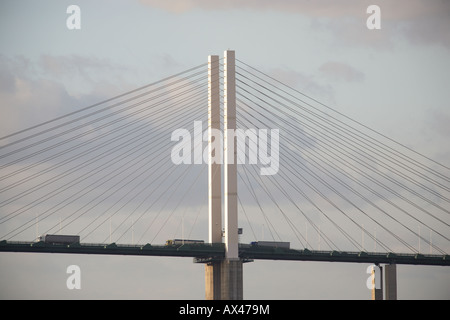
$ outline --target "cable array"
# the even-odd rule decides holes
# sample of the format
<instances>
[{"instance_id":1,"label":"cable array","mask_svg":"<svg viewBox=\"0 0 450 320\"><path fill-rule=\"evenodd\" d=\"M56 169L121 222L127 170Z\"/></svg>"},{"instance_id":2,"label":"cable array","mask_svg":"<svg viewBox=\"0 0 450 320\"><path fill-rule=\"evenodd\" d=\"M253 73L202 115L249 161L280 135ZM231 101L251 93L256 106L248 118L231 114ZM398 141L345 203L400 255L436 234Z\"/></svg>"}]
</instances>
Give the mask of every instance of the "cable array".
<instances>
[{"instance_id":1,"label":"cable array","mask_svg":"<svg viewBox=\"0 0 450 320\"><path fill-rule=\"evenodd\" d=\"M192 138L194 121L201 121L203 129L207 129L207 64L202 64L161 80L0 138L0 218L0 240L30 240L47 233L79 234L84 242L104 242L161 243L170 236L206 239L207 183L206 165L176 165L170 160L172 148L177 142L170 139L175 129L186 128ZM268 163L238 165L238 203L240 223L249 227L251 240L291 241L294 247L315 249L399 252L424 252L427 246L431 252L446 254L449 250L450 168L401 144L238 59L236 69L237 105L237 126L241 129L279 129L279 140L267 139L269 153L275 143L279 144L279 169L274 175L261 175L259 169ZM260 145L262 140L250 135L239 152L245 153L253 145ZM206 141L192 139L190 149L192 156L197 148L205 149ZM218 85L223 95L223 76ZM188 231L184 232L185 221L188 221ZM269 232L259 235L260 228Z\"/></svg>"},{"instance_id":2,"label":"cable array","mask_svg":"<svg viewBox=\"0 0 450 320\"><path fill-rule=\"evenodd\" d=\"M325 105L242 61L238 60L236 71L238 124L242 128L278 128L280 132L279 172L272 176L261 176L247 164L240 169L252 178L239 174L245 190L250 186L262 191L257 196L254 190L251 197L262 212L265 224L269 229L272 240L280 240L280 236L276 233L274 224L284 221L290 228L297 241L306 247L313 247L311 237L304 236L308 228L313 229L320 240L331 250L353 249L368 251L363 239L369 239L375 250L379 248L386 252L418 251L418 244L423 243L433 251L444 255L448 250L450 187L449 168L401 144ZM266 207L275 208L269 217Z\"/></svg>"},{"instance_id":3,"label":"cable array","mask_svg":"<svg viewBox=\"0 0 450 320\"><path fill-rule=\"evenodd\" d=\"M169 210L172 214L183 206L182 199L195 199L185 207L197 208L200 194L193 191L195 187L206 188L201 182L207 181L203 166L175 166L171 160L171 149L176 142L171 141L171 132L184 127L192 133L194 121L201 121L206 128L207 111L207 76L206 63L156 82L0 138L4 144L0 147L0 238L8 240L34 239L41 234L60 233L79 234L84 242L109 242L129 239L130 229L140 235L136 237L143 241L152 242L169 221L165 214ZM170 191L184 188L188 189L180 199L176 193L167 198ZM189 183L194 175L195 184ZM157 224L159 230L152 231Z\"/></svg>"}]
</instances>

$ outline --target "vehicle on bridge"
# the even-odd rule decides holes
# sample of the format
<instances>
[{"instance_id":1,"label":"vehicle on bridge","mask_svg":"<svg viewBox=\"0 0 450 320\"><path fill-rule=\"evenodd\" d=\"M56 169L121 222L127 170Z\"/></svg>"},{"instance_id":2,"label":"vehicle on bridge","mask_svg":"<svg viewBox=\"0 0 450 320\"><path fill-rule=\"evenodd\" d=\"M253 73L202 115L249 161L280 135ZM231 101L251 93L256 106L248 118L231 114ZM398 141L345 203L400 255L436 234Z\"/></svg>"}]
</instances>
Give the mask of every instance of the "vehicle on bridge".
<instances>
[{"instance_id":1,"label":"vehicle on bridge","mask_svg":"<svg viewBox=\"0 0 450 320\"><path fill-rule=\"evenodd\" d=\"M290 249L290 242L269 241L256 241L251 243L252 246L262 247L281 248L286 249Z\"/></svg>"},{"instance_id":2,"label":"vehicle on bridge","mask_svg":"<svg viewBox=\"0 0 450 320\"><path fill-rule=\"evenodd\" d=\"M190 244L204 244L204 241L202 240L181 239L180 239L170 239L172 240L167 240L166 243L167 246L177 245Z\"/></svg>"},{"instance_id":3,"label":"vehicle on bridge","mask_svg":"<svg viewBox=\"0 0 450 320\"><path fill-rule=\"evenodd\" d=\"M79 243L80 241L80 236L78 235L63 235L47 234L39 237L39 241L48 244L63 244L67 245L68 244Z\"/></svg>"}]
</instances>

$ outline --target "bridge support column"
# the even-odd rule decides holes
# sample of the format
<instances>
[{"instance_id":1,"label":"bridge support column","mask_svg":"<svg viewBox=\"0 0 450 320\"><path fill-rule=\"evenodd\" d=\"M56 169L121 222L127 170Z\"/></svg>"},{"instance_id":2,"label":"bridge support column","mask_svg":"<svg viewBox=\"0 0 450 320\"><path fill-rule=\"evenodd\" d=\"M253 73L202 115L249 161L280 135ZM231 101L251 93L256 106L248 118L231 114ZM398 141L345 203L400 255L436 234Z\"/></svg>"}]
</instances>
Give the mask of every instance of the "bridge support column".
<instances>
[{"instance_id":1,"label":"bridge support column","mask_svg":"<svg viewBox=\"0 0 450 320\"><path fill-rule=\"evenodd\" d=\"M375 266L375 264L372 268L372 300L383 300L383 273L383 269L380 265ZM379 270L379 272L377 272L377 267Z\"/></svg>"},{"instance_id":2,"label":"bridge support column","mask_svg":"<svg viewBox=\"0 0 450 320\"><path fill-rule=\"evenodd\" d=\"M214 261L206 263L205 268L205 300L243 300L243 261L239 259L225 259L221 261Z\"/></svg>"},{"instance_id":3,"label":"bridge support column","mask_svg":"<svg viewBox=\"0 0 450 320\"><path fill-rule=\"evenodd\" d=\"M214 137L218 137L217 132L220 132L220 80L219 58L216 54L208 57L208 194L209 216L209 243L222 243L222 209L221 182L221 165L223 141L212 141Z\"/></svg>"},{"instance_id":4,"label":"bridge support column","mask_svg":"<svg viewBox=\"0 0 450 320\"><path fill-rule=\"evenodd\" d=\"M224 54L224 140L223 144L224 174L224 216L225 238L225 259L221 261L210 261L205 268L205 279L206 299L237 300L243 300L243 261L239 258L238 237L237 186L237 156L235 131L236 127L236 90L235 67L235 51L226 50ZM218 74L219 65L217 56L209 56L209 63L209 161L209 239L211 243L221 242L222 235L221 230L220 166L214 166L212 162L212 144L211 129L220 129L219 78Z\"/></svg>"},{"instance_id":5,"label":"bridge support column","mask_svg":"<svg viewBox=\"0 0 450 320\"><path fill-rule=\"evenodd\" d=\"M226 50L224 54L224 145L224 212L225 234L225 253L226 259L238 259L238 227L237 204L237 153L235 132L236 128L236 91L235 68L235 51Z\"/></svg>"},{"instance_id":6,"label":"bridge support column","mask_svg":"<svg viewBox=\"0 0 450 320\"><path fill-rule=\"evenodd\" d=\"M224 54L224 212L225 234L225 259L222 264L222 278L221 289L222 295L221 299L226 300L243 300L243 262L239 259L238 238L237 186L237 151L235 131L236 131L236 89L235 66L235 51L227 50Z\"/></svg>"},{"instance_id":7,"label":"bridge support column","mask_svg":"<svg viewBox=\"0 0 450 320\"><path fill-rule=\"evenodd\" d=\"M239 259L225 259L222 263L222 272L221 295L221 300L243 300L243 262Z\"/></svg>"},{"instance_id":8,"label":"bridge support column","mask_svg":"<svg viewBox=\"0 0 450 320\"><path fill-rule=\"evenodd\" d=\"M222 269L221 271L222 261L214 261L216 262L207 263L205 266L205 300L221 300L221 289Z\"/></svg>"},{"instance_id":9,"label":"bridge support column","mask_svg":"<svg viewBox=\"0 0 450 320\"><path fill-rule=\"evenodd\" d=\"M221 163L222 157L223 141L213 141L213 137L218 137L217 132L221 130L220 121L220 78L219 57L215 55L208 56L208 184L209 224L209 243L222 243L222 207L221 184ZM221 300L221 262L214 261L205 265L205 298L208 300Z\"/></svg>"},{"instance_id":10,"label":"bridge support column","mask_svg":"<svg viewBox=\"0 0 450 320\"><path fill-rule=\"evenodd\" d=\"M385 300L397 300L397 279L396 264L392 264L388 265L385 265L384 269L385 275L384 273L385 283Z\"/></svg>"},{"instance_id":11,"label":"bridge support column","mask_svg":"<svg viewBox=\"0 0 450 320\"><path fill-rule=\"evenodd\" d=\"M372 267L372 300L383 300L383 284L384 286L384 300L397 300L397 283L396 268L396 264L387 264L382 267L378 265ZM376 272L378 267L379 272ZM384 282L382 281L384 277Z\"/></svg>"}]
</instances>

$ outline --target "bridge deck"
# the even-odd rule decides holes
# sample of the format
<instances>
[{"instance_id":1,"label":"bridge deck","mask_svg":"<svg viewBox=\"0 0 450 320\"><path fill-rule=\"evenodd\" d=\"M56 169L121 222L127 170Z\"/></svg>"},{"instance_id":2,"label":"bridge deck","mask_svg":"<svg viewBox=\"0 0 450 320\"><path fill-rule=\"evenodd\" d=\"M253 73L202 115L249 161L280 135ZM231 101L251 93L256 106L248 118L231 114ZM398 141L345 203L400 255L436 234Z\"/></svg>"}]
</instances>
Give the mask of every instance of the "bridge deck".
<instances>
[{"instance_id":1,"label":"bridge deck","mask_svg":"<svg viewBox=\"0 0 450 320\"><path fill-rule=\"evenodd\" d=\"M70 245L47 244L43 242L11 242L3 240L0 244L0 252L23 252L46 253L87 254L122 255L157 256L188 257L192 257L198 262L206 262L212 259L223 259L225 255L224 244L189 244L168 246L164 245L146 245L102 244L77 243ZM239 257L247 261L254 260L280 260L303 261L341 262L356 263L393 264L427 265L450 266L450 255L409 254L391 253L374 253L366 252L322 251L303 249L302 250L264 247L257 247L241 243L239 247Z\"/></svg>"}]
</instances>

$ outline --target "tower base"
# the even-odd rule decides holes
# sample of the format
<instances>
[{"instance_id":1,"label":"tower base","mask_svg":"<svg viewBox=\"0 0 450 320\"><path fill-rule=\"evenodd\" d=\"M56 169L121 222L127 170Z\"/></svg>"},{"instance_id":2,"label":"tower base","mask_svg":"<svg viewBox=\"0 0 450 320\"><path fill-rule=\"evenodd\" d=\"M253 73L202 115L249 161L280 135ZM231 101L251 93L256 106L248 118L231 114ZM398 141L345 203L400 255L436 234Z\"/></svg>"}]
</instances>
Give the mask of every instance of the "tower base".
<instances>
[{"instance_id":1,"label":"tower base","mask_svg":"<svg viewBox=\"0 0 450 320\"><path fill-rule=\"evenodd\" d=\"M243 300L243 261L239 259L226 259L221 261L214 261L208 262L205 266L205 296L206 300Z\"/></svg>"}]
</instances>

